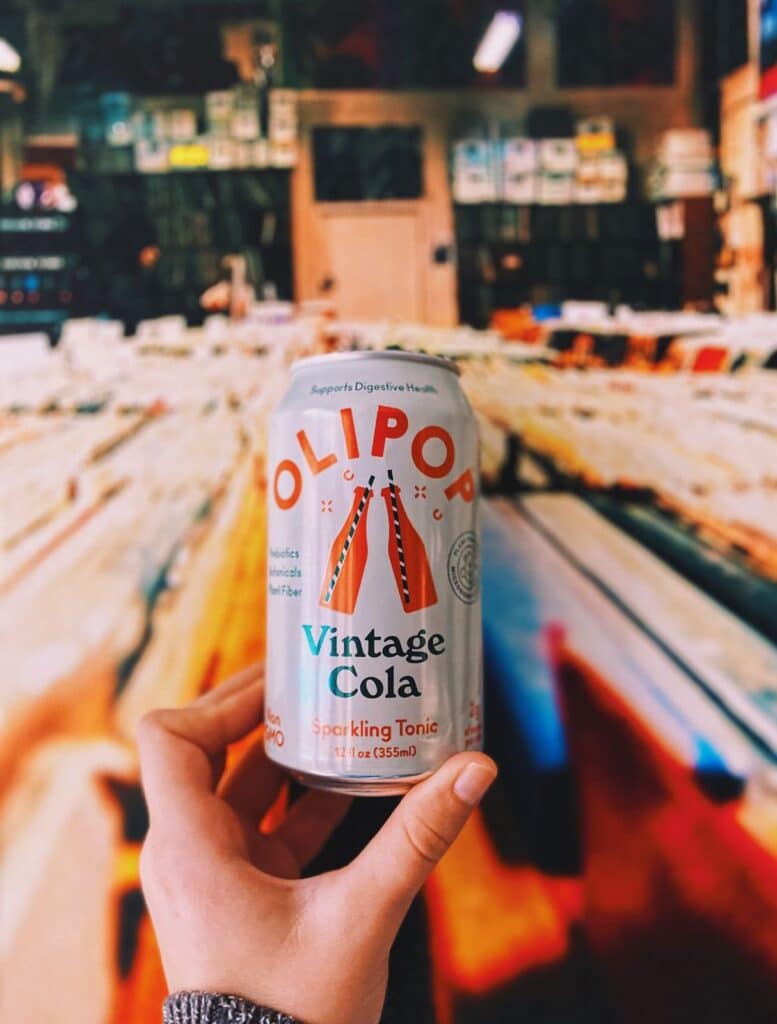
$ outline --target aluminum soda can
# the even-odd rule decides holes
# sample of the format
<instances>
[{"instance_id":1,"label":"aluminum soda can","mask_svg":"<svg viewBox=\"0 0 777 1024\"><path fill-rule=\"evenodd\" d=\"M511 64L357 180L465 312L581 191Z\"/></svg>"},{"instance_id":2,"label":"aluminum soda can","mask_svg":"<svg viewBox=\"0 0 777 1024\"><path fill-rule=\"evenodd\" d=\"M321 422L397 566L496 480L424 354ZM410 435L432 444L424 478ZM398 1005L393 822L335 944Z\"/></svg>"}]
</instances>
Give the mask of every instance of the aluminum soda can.
<instances>
[{"instance_id":1,"label":"aluminum soda can","mask_svg":"<svg viewBox=\"0 0 777 1024\"><path fill-rule=\"evenodd\" d=\"M399 794L428 775L453 753L481 747L482 642L478 518L478 439L474 415L459 385L457 368L453 362L421 354L388 351L346 353L302 359L293 366L290 387L271 419L268 470L268 597L265 741L268 755L308 785L365 795Z\"/></svg>"}]
</instances>

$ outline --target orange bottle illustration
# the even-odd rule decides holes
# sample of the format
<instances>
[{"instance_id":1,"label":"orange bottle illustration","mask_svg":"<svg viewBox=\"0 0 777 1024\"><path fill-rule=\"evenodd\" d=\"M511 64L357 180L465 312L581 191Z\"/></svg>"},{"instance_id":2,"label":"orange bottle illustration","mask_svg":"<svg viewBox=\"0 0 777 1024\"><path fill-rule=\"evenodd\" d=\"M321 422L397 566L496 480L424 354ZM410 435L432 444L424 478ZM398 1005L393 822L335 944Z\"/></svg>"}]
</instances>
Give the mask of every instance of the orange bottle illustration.
<instances>
[{"instance_id":1,"label":"orange bottle illustration","mask_svg":"<svg viewBox=\"0 0 777 1024\"><path fill-rule=\"evenodd\" d=\"M436 604L438 599L424 543L407 514L400 496L400 488L394 483L393 472L388 469L389 486L382 489L381 493L385 503L389 521L388 553L402 605L405 612L417 611Z\"/></svg>"},{"instance_id":2,"label":"orange bottle illustration","mask_svg":"<svg viewBox=\"0 0 777 1024\"><path fill-rule=\"evenodd\" d=\"M367 560L368 549L367 534L367 514L373 495L374 476L370 476L366 487L360 486L354 489L354 499L345 522L332 543L326 569L320 600L320 605L345 614L351 614L355 609Z\"/></svg>"}]
</instances>

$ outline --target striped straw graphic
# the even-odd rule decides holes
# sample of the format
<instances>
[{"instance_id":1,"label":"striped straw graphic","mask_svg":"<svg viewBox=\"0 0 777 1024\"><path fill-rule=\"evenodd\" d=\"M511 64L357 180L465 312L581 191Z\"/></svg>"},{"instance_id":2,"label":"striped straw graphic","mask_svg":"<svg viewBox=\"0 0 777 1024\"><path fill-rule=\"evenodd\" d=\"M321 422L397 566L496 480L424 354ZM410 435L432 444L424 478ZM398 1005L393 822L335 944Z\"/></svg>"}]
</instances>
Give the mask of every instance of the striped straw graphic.
<instances>
[{"instance_id":1,"label":"striped straw graphic","mask_svg":"<svg viewBox=\"0 0 777 1024\"><path fill-rule=\"evenodd\" d=\"M345 540L336 566L325 595L324 602L328 604L330 600L343 566L365 506L367 502L375 477L371 475L365 488Z\"/></svg>"},{"instance_id":2,"label":"striped straw graphic","mask_svg":"<svg viewBox=\"0 0 777 1024\"><path fill-rule=\"evenodd\" d=\"M402 538L401 533L396 492L396 487L394 481L392 469L387 469L395 539L397 547L403 595L403 599L406 605L410 602L410 597Z\"/></svg>"}]
</instances>

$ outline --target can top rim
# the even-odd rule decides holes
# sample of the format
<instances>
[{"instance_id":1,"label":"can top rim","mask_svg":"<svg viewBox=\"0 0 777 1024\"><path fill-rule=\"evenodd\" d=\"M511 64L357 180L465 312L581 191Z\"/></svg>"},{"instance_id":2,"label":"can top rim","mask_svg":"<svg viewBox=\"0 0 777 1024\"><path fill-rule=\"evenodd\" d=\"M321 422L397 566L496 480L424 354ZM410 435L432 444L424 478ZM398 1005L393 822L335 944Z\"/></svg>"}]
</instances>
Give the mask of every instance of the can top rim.
<instances>
[{"instance_id":1,"label":"can top rim","mask_svg":"<svg viewBox=\"0 0 777 1024\"><path fill-rule=\"evenodd\" d=\"M386 359L400 361L419 362L433 365L439 368L448 370L458 376L461 372L460 368L452 359L419 352L392 349L390 350L359 350L318 355L305 357L294 361L291 366L292 373L311 366L317 366L332 362L341 362L359 359Z\"/></svg>"}]
</instances>

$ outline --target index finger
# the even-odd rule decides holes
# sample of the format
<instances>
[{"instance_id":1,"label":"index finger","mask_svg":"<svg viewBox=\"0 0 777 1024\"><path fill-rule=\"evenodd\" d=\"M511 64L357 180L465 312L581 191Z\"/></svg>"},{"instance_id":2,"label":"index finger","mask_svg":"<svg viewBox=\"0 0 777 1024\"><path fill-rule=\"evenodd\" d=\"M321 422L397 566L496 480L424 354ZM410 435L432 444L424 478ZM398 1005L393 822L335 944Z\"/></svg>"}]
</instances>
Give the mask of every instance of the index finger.
<instances>
[{"instance_id":1,"label":"index finger","mask_svg":"<svg viewBox=\"0 0 777 1024\"><path fill-rule=\"evenodd\" d=\"M263 691L258 682L262 670L249 671L217 688L201 700L181 709L162 709L151 712L141 720L137 734L142 781L152 824L172 821L180 828L187 822L192 823L203 815L203 798L212 797L216 783L214 763L222 757L228 745L243 737L259 724L262 715Z\"/></svg>"}]
</instances>

